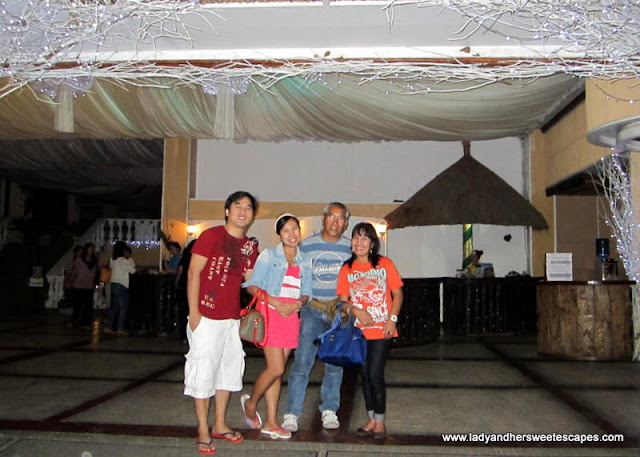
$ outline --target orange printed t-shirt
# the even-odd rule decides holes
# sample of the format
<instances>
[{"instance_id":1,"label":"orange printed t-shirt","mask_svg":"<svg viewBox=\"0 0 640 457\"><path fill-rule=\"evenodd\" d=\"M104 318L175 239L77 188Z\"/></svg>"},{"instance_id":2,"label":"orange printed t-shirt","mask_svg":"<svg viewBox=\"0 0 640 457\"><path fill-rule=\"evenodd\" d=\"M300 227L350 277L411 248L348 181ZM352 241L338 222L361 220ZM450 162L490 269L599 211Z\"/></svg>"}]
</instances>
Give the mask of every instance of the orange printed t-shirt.
<instances>
[{"instance_id":1,"label":"orange printed t-shirt","mask_svg":"<svg viewBox=\"0 0 640 457\"><path fill-rule=\"evenodd\" d=\"M373 268L371 263L362 264L355 260L351 268L345 264L340 271L337 286L337 295L348 295L350 303L359 308L367 310L374 320L374 324L365 328L357 319L355 324L362 329L366 339L384 339L384 326L389 317L392 303L391 291L403 287L403 282L393 262L388 257L381 257L377 267Z\"/></svg>"}]
</instances>

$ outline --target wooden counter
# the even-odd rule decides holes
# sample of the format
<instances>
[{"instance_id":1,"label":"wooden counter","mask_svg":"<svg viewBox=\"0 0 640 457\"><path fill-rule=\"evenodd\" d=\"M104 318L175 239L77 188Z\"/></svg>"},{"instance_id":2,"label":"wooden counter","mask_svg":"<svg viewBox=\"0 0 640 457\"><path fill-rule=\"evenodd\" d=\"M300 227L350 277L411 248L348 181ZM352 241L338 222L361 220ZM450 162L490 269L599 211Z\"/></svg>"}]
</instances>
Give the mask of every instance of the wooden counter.
<instances>
[{"instance_id":1,"label":"wooden counter","mask_svg":"<svg viewBox=\"0 0 640 457\"><path fill-rule=\"evenodd\" d=\"M632 348L631 287L635 282L621 281L581 281L569 282L559 281L557 282L540 282L537 286L538 333L538 353L576 360L600 361L605 360L630 360Z\"/></svg>"}]
</instances>

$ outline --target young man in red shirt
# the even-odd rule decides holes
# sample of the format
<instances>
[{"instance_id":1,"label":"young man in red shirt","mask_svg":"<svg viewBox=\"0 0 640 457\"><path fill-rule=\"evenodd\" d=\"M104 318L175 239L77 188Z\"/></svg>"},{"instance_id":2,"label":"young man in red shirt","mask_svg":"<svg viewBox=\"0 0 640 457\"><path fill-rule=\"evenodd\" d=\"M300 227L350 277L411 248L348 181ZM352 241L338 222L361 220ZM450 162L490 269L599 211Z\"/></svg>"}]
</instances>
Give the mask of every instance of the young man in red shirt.
<instances>
[{"instance_id":1,"label":"young man in red shirt","mask_svg":"<svg viewBox=\"0 0 640 457\"><path fill-rule=\"evenodd\" d=\"M241 283L250 277L258 253L256 242L248 238L246 234L254 219L257 208L257 201L249 192L239 191L229 196L225 203L225 225L213 227L203 232L193 247L188 273L187 294L189 309L187 332L189 351L186 357L184 394L194 398L196 416L198 424L198 451L202 454L212 454L216 451L211 438L221 438L233 443L243 442L243 436L227 426L225 416L231 392L242 391L242 378L244 371L244 352L239 335L240 301ZM208 417L211 396L215 396L214 424L209 432Z\"/></svg>"}]
</instances>

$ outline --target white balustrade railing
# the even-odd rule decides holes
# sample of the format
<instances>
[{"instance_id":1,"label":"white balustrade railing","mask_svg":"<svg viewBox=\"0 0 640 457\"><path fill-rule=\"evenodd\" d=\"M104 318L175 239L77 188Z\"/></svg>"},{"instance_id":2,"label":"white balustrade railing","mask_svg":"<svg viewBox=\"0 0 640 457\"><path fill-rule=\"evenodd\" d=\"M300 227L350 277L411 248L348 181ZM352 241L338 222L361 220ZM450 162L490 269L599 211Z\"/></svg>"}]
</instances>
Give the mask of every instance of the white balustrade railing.
<instances>
[{"instance_id":1,"label":"white balustrade railing","mask_svg":"<svg viewBox=\"0 0 640 457\"><path fill-rule=\"evenodd\" d=\"M158 243L160 239L160 229L159 220L153 219L102 219L102 226L98 232L98 237L102 239L102 246L115 243L117 241L123 241L136 247L145 246Z\"/></svg>"},{"instance_id":2,"label":"white balustrade railing","mask_svg":"<svg viewBox=\"0 0 640 457\"><path fill-rule=\"evenodd\" d=\"M117 241L123 241L135 247L147 247L158 245L160 241L160 221L156 219L124 219L109 218L96 220L92 226L78 239L78 245L83 245L91 241L96 247L96 256L100 253L105 246L113 244ZM46 277L49 284L48 300L44 303L46 308L55 308L64 294L64 267L72 260L73 252L72 246L47 273ZM102 293L95 293L94 298L94 305L98 308L105 308L109 306Z\"/></svg>"}]
</instances>

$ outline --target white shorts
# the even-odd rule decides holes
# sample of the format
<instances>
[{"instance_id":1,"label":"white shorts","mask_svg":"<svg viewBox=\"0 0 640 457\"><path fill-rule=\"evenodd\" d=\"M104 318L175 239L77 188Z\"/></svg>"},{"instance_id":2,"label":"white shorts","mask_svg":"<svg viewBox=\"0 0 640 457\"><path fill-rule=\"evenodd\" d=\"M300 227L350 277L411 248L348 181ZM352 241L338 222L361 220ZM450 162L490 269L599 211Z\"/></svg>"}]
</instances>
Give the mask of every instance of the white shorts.
<instances>
[{"instance_id":1,"label":"white shorts","mask_svg":"<svg viewBox=\"0 0 640 457\"><path fill-rule=\"evenodd\" d=\"M187 323L187 337L189 345L189 351L186 355L185 370L185 385L184 394L197 398L209 398L215 395L216 390L222 390L234 392L241 391L243 387L242 382L245 366L245 355L239 333L239 320L230 319L222 320L215 320L202 317L196 329L192 331L191 326Z\"/></svg>"}]
</instances>

